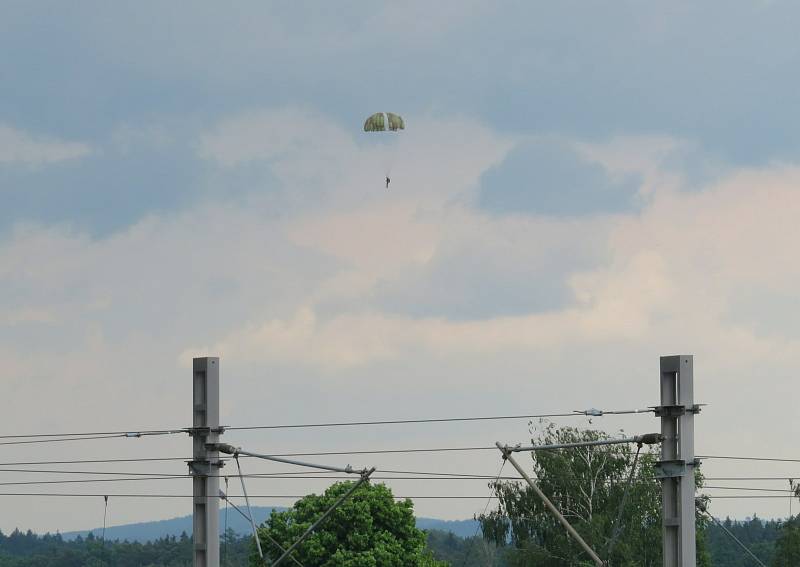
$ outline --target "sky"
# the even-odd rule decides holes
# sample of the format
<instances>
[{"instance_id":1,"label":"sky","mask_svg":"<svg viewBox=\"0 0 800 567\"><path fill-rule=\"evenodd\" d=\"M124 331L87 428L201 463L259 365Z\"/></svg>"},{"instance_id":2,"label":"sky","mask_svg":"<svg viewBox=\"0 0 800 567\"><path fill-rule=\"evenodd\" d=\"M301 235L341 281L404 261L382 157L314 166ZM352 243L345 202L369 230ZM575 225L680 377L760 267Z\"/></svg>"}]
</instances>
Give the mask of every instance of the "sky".
<instances>
[{"instance_id":1,"label":"sky","mask_svg":"<svg viewBox=\"0 0 800 567\"><path fill-rule=\"evenodd\" d=\"M800 131L797 23L800 5L789 1L685 2L442 2L241 2L232 7L210 2L5 2L0 27L0 354L3 358L0 430L5 434L186 428L191 420L191 358L221 356L222 422L231 426L568 412L595 407L610 411L657 405L660 355L694 354L696 402L708 404L695 420L698 454L797 458L796 377L800 354L797 245L800 237ZM531 440L525 419L493 422L227 432L224 441L263 453L482 446ZM189 457L192 440L177 436L0 446L0 463L121 458ZM125 493L191 493L188 480L3 486L4 491L111 494L109 525L189 514L190 500L113 497ZM0 496L0 530L70 531L102 525L102 497ZM496 475L501 460L493 450L452 453L330 456L327 464ZM400 496L468 495L482 498L415 501L418 515L465 519L485 509L486 482L392 482ZM707 477L800 476L800 464L709 459L702 466ZM555 419L555 423L635 434L659 430L658 420L647 415ZM789 513L789 499L713 499L715 515L781 517ZM276 496L258 503L287 505L289 496L322 490L330 480L254 480L250 493ZM184 462L22 466L29 470L185 473ZM363 119L379 110L400 113L408 126L399 135L364 134ZM65 474L4 471L0 482L65 479ZM285 471L287 467L248 461L246 472ZM787 480L749 484L786 490Z\"/></svg>"}]
</instances>

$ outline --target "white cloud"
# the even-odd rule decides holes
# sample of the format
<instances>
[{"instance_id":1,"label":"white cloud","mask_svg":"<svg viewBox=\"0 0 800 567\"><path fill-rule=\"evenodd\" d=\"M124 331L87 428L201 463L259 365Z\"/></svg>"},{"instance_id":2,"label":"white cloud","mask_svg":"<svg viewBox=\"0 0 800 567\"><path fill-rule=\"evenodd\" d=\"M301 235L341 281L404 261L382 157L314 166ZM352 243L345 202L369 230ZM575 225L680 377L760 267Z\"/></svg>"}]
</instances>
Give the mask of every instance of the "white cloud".
<instances>
[{"instance_id":1,"label":"white cloud","mask_svg":"<svg viewBox=\"0 0 800 567\"><path fill-rule=\"evenodd\" d=\"M213 159L228 167L240 165L254 161L279 162L289 160L293 162L303 157L316 159L320 154L332 157L354 151L353 139L325 118L310 112L297 109L278 109L274 110L260 110L235 116L219 124L214 131L202 136L198 150L201 157Z\"/></svg>"},{"instance_id":2,"label":"white cloud","mask_svg":"<svg viewBox=\"0 0 800 567\"><path fill-rule=\"evenodd\" d=\"M688 142L665 136L618 136L602 143L592 143L580 142L575 144L575 149L589 161L600 164L611 174L622 177L628 174L636 174L641 176L642 180L639 191L641 196L648 196L660 190L679 188L683 182L681 172L668 168L665 162L677 153L686 151L692 146Z\"/></svg>"},{"instance_id":3,"label":"white cloud","mask_svg":"<svg viewBox=\"0 0 800 567\"><path fill-rule=\"evenodd\" d=\"M45 136L37 136L0 124L0 164L21 164L33 166L41 165L82 158L90 154L92 150L87 144L60 140Z\"/></svg>"}]
</instances>

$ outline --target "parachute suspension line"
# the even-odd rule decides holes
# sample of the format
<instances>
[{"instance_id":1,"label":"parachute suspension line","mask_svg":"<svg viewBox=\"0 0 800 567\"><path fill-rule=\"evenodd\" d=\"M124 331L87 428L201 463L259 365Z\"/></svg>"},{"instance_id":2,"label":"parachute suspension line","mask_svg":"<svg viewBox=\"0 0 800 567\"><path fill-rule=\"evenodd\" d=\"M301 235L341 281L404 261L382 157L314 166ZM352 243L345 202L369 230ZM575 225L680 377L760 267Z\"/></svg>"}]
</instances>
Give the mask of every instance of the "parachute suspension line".
<instances>
[{"instance_id":1,"label":"parachute suspension line","mask_svg":"<svg viewBox=\"0 0 800 567\"><path fill-rule=\"evenodd\" d=\"M234 455L234 458L236 462L240 480L248 511L250 521L258 552L261 559L264 560L264 555L262 550L255 523L252 515L252 511L246 489L243 475L239 460L239 455L237 451Z\"/></svg>"},{"instance_id":2,"label":"parachute suspension line","mask_svg":"<svg viewBox=\"0 0 800 567\"><path fill-rule=\"evenodd\" d=\"M105 537L106 525L108 506L108 502L109 496L105 494L104 499L104 515L103 522L102 543L104 547L105 545Z\"/></svg>"},{"instance_id":3,"label":"parachute suspension line","mask_svg":"<svg viewBox=\"0 0 800 567\"><path fill-rule=\"evenodd\" d=\"M387 141L386 135L390 138L406 128L404 120L400 115L390 112L377 112L367 117L364 123L363 131L376 135L381 142L378 146L378 151L382 162L384 176L387 178L387 186L391 176L392 170L394 164L397 142L394 140L384 146L383 142Z\"/></svg>"},{"instance_id":4,"label":"parachute suspension line","mask_svg":"<svg viewBox=\"0 0 800 567\"><path fill-rule=\"evenodd\" d=\"M607 560L610 561L613 548L615 544L622 532L623 526L622 516L626 501L627 500L634 477L641 449L642 449L642 444L640 441L637 445L637 450L630 471L628 481L625 487L621 501L618 510L611 537L607 547Z\"/></svg>"}]
</instances>

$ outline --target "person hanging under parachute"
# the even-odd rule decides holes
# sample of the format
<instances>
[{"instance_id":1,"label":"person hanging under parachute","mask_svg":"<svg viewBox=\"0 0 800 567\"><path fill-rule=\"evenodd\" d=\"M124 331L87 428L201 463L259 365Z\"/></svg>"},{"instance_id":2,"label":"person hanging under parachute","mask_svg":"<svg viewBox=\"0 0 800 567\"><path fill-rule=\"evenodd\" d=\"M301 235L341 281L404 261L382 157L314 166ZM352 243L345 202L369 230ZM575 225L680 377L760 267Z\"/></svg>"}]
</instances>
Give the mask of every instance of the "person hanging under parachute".
<instances>
[{"instance_id":1,"label":"person hanging under parachute","mask_svg":"<svg viewBox=\"0 0 800 567\"><path fill-rule=\"evenodd\" d=\"M381 112L373 114L367 118L364 124L364 132L398 132L405 129L404 121L402 117L396 114L388 112ZM388 190L391 180L389 175L390 171L390 167L387 163L385 175L385 185Z\"/></svg>"}]
</instances>

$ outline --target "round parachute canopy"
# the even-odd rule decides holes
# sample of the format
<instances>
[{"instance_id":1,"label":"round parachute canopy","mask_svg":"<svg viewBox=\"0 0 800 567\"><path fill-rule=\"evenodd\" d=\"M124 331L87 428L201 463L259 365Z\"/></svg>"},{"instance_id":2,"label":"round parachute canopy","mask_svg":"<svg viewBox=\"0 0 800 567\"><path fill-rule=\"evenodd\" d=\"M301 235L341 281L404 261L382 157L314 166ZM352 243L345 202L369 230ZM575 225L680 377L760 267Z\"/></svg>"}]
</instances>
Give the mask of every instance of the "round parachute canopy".
<instances>
[{"instance_id":1,"label":"round parachute canopy","mask_svg":"<svg viewBox=\"0 0 800 567\"><path fill-rule=\"evenodd\" d=\"M364 124L364 132L372 132L395 131L404 130L404 121L402 117L396 114L379 112L372 115L367 118Z\"/></svg>"}]
</instances>

